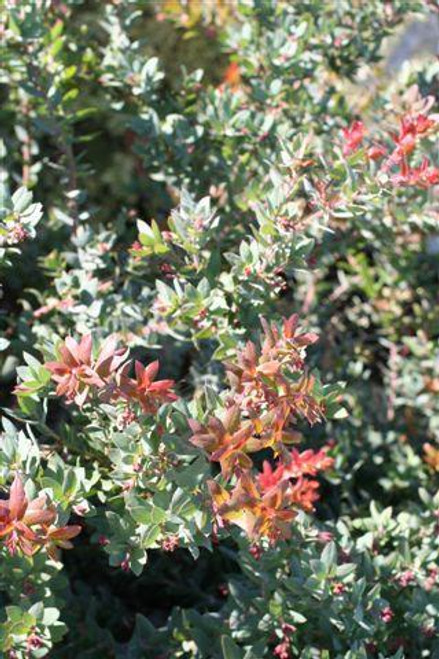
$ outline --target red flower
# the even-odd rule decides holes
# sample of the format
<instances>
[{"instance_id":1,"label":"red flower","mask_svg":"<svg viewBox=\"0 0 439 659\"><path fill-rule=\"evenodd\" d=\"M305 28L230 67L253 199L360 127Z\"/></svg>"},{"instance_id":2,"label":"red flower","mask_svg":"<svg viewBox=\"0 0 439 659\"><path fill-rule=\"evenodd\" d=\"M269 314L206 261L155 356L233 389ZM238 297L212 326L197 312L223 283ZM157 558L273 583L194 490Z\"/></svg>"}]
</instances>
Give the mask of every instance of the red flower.
<instances>
[{"instance_id":1,"label":"red flower","mask_svg":"<svg viewBox=\"0 0 439 659\"><path fill-rule=\"evenodd\" d=\"M346 156L355 151L359 148L364 138L365 130L363 122L359 121L354 121L350 126L342 130L343 135L345 142L343 146L343 155Z\"/></svg>"}]
</instances>

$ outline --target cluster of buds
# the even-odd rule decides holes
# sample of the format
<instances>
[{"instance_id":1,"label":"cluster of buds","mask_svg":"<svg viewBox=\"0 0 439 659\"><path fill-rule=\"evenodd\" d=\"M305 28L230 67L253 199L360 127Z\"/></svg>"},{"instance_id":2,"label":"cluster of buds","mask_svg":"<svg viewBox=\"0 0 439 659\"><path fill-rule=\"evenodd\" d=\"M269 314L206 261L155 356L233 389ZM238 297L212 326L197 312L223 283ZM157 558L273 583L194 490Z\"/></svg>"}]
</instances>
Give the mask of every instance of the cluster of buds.
<instances>
[{"instance_id":1,"label":"cluster of buds","mask_svg":"<svg viewBox=\"0 0 439 659\"><path fill-rule=\"evenodd\" d=\"M291 635L297 631L297 628L293 625L287 623L283 623L281 628L282 634L282 641L278 644L276 646L273 651L273 656L277 657L277 659L291 659L292 656L291 651Z\"/></svg>"},{"instance_id":2,"label":"cluster of buds","mask_svg":"<svg viewBox=\"0 0 439 659\"><path fill-rule=\"evenodd\" d=\"M179 544L179 539L177 535L171 535L167 537L166 537L162 540L161 547L163 551L171 553L175 551L178 548Z\"/></svg>"},{"instance_id":3,"label":"cluster of buds","mask_svg":"<svg viewBox=\"0 0 439 659\"><path fill-rule=\"evenodd\" d=\"M5 242L9 245L14 245L19 244L25 241L29 237L29 233L21 224L16 223L9 229L8 234Z\"/></svg>"},{"instance_id":4,"label":"cluster of buds","mask_svg":"<svg viewBox=\"0 0 439 659\"><path fill-rule=\"evenodd\" d=\"M389 624L393 620L394 616L394 613L390 606L385 606L380 612L380 618L385 624Z\"/></svg>"},{"instance_id":5,"label":"cluster of buds","mask_svg":"<svg viewBox=\"0 0 439 659\"><path fill-rule=\"evenodd\" d=\"M174 279L176 276L176 271L174 267L169 263L167 262L163 262L165 263L160 264L159 269L166 279Z\"/></svg>"},{"instance_id":6,"label":"cluster of buds","mask_svg":"<svg viewBox=\"0 0 439 659\"><path fill-rule=\"evenodd\" d=\"M405 571L398 575L397 580L399 585L403 588L405 588L416 583L415 574L412 570L409 569Z\"/></svg>"},{"instance_id":7,"label":"cluster of buds","mask_svg":"<svg viewBox=\"0 0 439 659\"><path fill-rule=\"evenodd\" d=\"M54 561L58 559L58 548L68 549L72 547L70 540L80 533L81 529L79 525L56 526L57 513L55 507L47 502L45 495L41 495L31 501L27 498L21 478L17 474L11 486L8 500L0 500L0 538L3 545L11 555L21 552L27 556L32 556L43 548Z\"/></svg>"},{"instance_id":8,"label":"cluster of buds","mask_svg":"<svg viewBox=\"0 0 439 659\"><path fill-rule=\"evenodd\" d=\"M133 410L129 407L127 407L118 418L117 425L120 430L124 429L132 423L137 421L137 416Z\"/></svg>"},{"instance_id":9,"label":"cluster of buds","mask_svg":"<svg viewBox=\"0 0 439 659\"><path fill-rule=\"evenodd\" d=\"M140 242L136 240L132 244L129 249L129 251L134 260L134 261L138 262L141 261L142 254L143 248Z\"/></svg>"},{"instance_id":10,"label":"cluster of buds","mask_svg":"<svg viewBox=\"0 0 439 659\"><path fill-rule=\"evenodd\" d=\"M332 592L335 596L339 596L343 595L346 590L346 586L341 582L336 582L332 584Z\"/></svg>"},{"instance_id":11,"label":"cluster of buds","mask_svg":"<svg viewBox=\"0 0 439 659\"><path fill-rule=\"evenodd\" d=\"M430 567L428 570L428 575L424 582L423 586L426 591L429 592L433 590L437 587L439 571L437 567Z\"/></svg>"},{"instance_id":12,"label":"cluster of buds","mask_svg":"<svg viewBox=\"0 0 439 659\"><path fill-rule=\"evenodd\" d=\"M301 333L298 329L298 317L295 315L283 322L281 328L263 321L264 337L259 350L253 342L248 342L243 351L238 354L235 362L225 364L232 392L223 420L212 416L205 425L191 419L192 443L206 452L211 460L219 463L225 487L216 481L208 482L218 526L233 523L244 530L253 543L263 536L273 542L291 535L291 523L300 508L310 512L317 497L318 483L308 477L332 467L332 459L326 454L326 450L311 451L288 450L287 445L301 441L301 435L292 426L300 417L313 424L324 419L324 406L314 394L314 380L305 371L304 359L306 347L318 339L313 333ZM256 472L252 455L264 449L271 449L276 462L264 461L262 472ZM226 486L233 481L232 489Z\"/></svg>"}]
</instances>

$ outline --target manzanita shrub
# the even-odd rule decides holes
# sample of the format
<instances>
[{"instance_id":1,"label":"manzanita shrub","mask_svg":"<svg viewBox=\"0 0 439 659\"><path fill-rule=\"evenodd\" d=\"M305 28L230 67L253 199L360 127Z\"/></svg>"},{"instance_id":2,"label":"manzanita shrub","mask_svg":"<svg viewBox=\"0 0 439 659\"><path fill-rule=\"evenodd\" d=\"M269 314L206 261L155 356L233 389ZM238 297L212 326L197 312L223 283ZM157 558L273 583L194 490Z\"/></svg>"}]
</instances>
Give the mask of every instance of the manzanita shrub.
<instances>
[{"instance_id":1,"label":"manzanita shrub","mask_svg":"<svg viewBox=\"0 0 439 659\"><path fill-rule=\"evenodd\" d=\"M388 659L439 657L439 262L438 61L427 53L394 70L385 56L412 22L434 22L436 3L419 0L321 1L250 0L198 2L7 0L2 16L0 265L3 285L0 350L2 429L0 445L0 653L7 659L50 657L180 659Z\"/></svg>"}]
</instances>

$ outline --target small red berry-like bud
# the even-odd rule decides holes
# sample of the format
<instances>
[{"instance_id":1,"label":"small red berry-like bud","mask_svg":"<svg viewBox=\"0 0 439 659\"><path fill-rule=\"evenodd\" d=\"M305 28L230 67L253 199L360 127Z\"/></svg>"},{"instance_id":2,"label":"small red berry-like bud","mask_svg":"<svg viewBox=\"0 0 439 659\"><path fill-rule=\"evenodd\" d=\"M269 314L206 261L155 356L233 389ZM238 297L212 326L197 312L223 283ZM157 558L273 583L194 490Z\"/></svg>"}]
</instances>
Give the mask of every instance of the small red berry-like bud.
<instances>
[{"instance_id":1,"label":"small red berry-like bud","mask_svg":"<svg viewBox=\"0 0 439 659\"><path fill-rule=\"evenodd\" d=\"M227 584L221 584L218 586L218 590L221 596L226 598L229 593L229 589Z\"/></svg>"},{"instance_id":2,"label":"small red berry-like bud","mask_svg":"<svg viewBox=\"0 0 439 659\"><path fill-rule=\"evenodd\" d=\"M286 639L276 646L273 651L273 656L277 657L277 659L289 659L291 658L290 647L290 642Z\"/></svg>"},{"instance_id":3,"label":"small red berry-like bud","mask_svg":"<svg viewBox=\"0 0 439 659\"><path fill-rule=\"evenodd\" d=\"M175 534L164 539L161 544L161 548L166 552L173 552L179 545L179 538Z\"/></svg>"},{"instance_id":4,"label":"small red berry-like bud","mask_svg":"<svg viewBox=\"0 0 439 659\"><path fill-rule=\"evenodd\" d=\"M318 533L317 537L317 541L322 544L330 543L333 539L333 533L329 531L322 531Z\"/></svg>"},{"instance_id":5,"label":"small red berry-like bud","mask_svg":"<svg viewBox=\"0 0 439 659\"><path fill-rule=\"evenodd\" d=\"M285 634L291 634L296 632L298 630L297 629L294 625L287 623L283 623L281 628L284 635Z\"/></svg>"},{"instance_id":6,"label":"small red berry-like bud","mask_svg":"<svg viewBox=\"0 0 439 659\"><path fill-rule=\"evenodd\" d=\"M249 549L249 553L252 555L255 560L260 560L261 557L263 553L263 551L261 547L257 545L252 545Z\"/></svg>"},{"instance_id":7,"label":"small red berry-like bud","mask_svg":"<svg viewBox=\"0 0 439 659\"><path fill-rule=\"evenodd\" d=\"M27 596L29 596L35 593L35 588L32 583L28 580L27 579L24 581L23 588L23 594Z\"/></svg>"},{"instance_id":8,"label":"small red berry-like bud","mask_svg":"<svg viewBox=\"0 0 439 659\"><path fill-rule=\"evenodd\" d=\"M125 557L122 561L120 565L121 569L125 572L129 572L130 570L130 556L128 552Z\"/></svg>"},{"instance_id":9,"label":"small red berry-like bud","mask_svg":"<svg viewBox=\"0 0 439 659\"><path fill-rule=\"evenodd\" d=\"M82 516L86 515L89 511L90 507L87 501L81 503L74 506L73 505L73 510L77 515Z\"/></svg>"},{"instance_id":10,"label":"small red berry-like bud","mask_svg":"<svg viewBox=\"0 0 439 659\"><path fill-rule=\"evenodd\" d=\"M134 411L129 408L127 408L118 418L117 422L118 428L123 429L124 429L129 425L138 419Z\"/></svg>"},{"instance_id":11,"label":"small red berry-like bud","mask_svg":"<svg viewBox=\"0 0 439 659\"><path fill-rule=\"evenodd\" d=\"M128 492L133 489L133 488L135 485L135 479L129 479L123 483L122 488L124 492Z\"/></svg>"},{"instance_id":12,"label":"small red berry-like bud","mask_svg":"<svg viewBox=\"0 0 439 659\"><path fill-rule=\"evenodd\" d=\"M404 588L413 583L415 579L415 575L413 571L411 570L406 570L406 571L400 574L398 578L398 582L400 586Z\"/></svg>"},{"instance_id":13,"label":"small red berry-like bud","mask_svg":"<svg viewBox=\"0 0 439 659\"><path fill-rule=\"evenodd\" d=\"M367 651L373 653L377 652L377 647L375 643L373 642L369 642L365 644L365 647Z\"/></svg>"},{"instance_id":14,"label":"small red berry-like bud","mask_svg":"<svg viewBox=\"0 0 439 659\"><path fill-rule=\"evenodd\" d=\"M20 224L16 224L9 232L7 240L11 244L18 244L22 242L28 238L29 234L27 230Z\"/></svg>"},{"instance_id":15,"label":"small red berry-like bud","mask_svg":"<svg viewBox=\"0 0 439 659\"><path fill-rule=\"evenodd\" d=\"M337 595L342 595L345 591L346 590L345 585L339 582L332 584L332 591L334 595L339 596Z\"/></svg>"},{"instance_id":16,"label":"small red berry-like bud","mask_svg":"<svg viewBox=\"0 0 439 659\"><path fill-rule=\"evenodd\" d=\"M37 634L33 633L28 639L27 641L28 647L32 649L36 649L41 648L43 644L41 639Z\"/></svg>"},{"instance_id":17,"label":"small red berry-like bud","mask_svg":"<svg viewBox=\"0 0 439 659\"><path fill-rule=\"evenodd\" d=\"M394 617L394 613L390 606L387 606L382 609L380 613L380 617L382 621L386 624L390 623Z\"/></svg>"}]
</instances>

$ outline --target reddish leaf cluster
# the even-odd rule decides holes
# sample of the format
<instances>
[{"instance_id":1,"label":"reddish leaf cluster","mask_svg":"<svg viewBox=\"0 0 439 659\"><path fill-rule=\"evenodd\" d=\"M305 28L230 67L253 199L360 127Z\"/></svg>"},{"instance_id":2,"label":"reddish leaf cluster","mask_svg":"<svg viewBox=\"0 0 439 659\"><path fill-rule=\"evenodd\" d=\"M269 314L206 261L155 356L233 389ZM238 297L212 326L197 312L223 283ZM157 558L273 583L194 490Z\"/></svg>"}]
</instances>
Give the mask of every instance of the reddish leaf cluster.
<instances>
[{"instance_id":1,"label":"reddish leaf cluster","mask_svg":"<svg viewBox=\"0 0 439 659\"><path fill-rule=\"evenodd\" d=\"M249 472L245 472L241 475L231 493L214 481L208 482L214 506L214 510L221 524L225 521L233 523L243 529L251 540L256 540L263 535L274 541L281 537L285 538L290 536L290 524L296 513L291 507L292 501L290 494L291 486L286 480L264 491L259 482L254 480Z\"/></svg>"},{"instance_id":2,"label":"reddish leaf cluster","mask_svg":"<svg viewBox=\"0 0 439 659\"><path fill-rule=\"evenodd\" d=\"M343 149L343 155L348 155L353 152L357 150L361 145L363 141L365 133L365 129L364 125L362 121L354 121L351 125L346 128L342 130L344 140Z\"/></svg>"},{"instance_id":3,"label":"reddish leaf cluster","mask_svg":"<svg viewBox=\"0 0 439 659\"><path fill-rule=\"evenodd\" d=\"M45 367L52 373L52 378L57 384L56 394L66 397L68 403L75 402L81 407L92 395L97 394L102 400L115 402L122 399L130 404L138 404L144 413L155 413L162 403L175 401L178 396L171 390L174 384L172 380L155 381L159 367L158 360L145 367L138 361L134 362L135 379L128 376L133 364L128 358L128 350L118 349L116 338L112 335L105 341L96 358L92 354L92 337L88 333L78 344L72 337L68 337L58 350L59 361L46 362ZM24 383L17 390L26 388Z\"/></svg>"},{"instance_id":4,"label":"reddish leaf cluster","mask_svg":"<svg viewBox=\"0 0 439 659\"><path fill-rule=\"evenodd\" d=\"M417 144L418 138L428 132L432 128L437 124L434 120L422 114L417 115L407 115L401 119L399 134L391 134L392 139L395 144L395 147L389 158L387 165L395 165L399 164L405 160L406 156L413 152Z\"/></svg>"},{"instance_id":5,"label":"reddish leaf cluster","mask_svg":"<svg viewBox=\"0 0 439 659\"><path fill-rule=\"evenodd\" d=\"M387 160L383 163L382 170L387 172L395 165L400 167L400 171L391 177L392 183L396 186L413 186L426 188L439 182L439 169L432 166L426 157L419 168L411 168L408 162L408 157L414 150L420 138L432 129L437 126L437 122L433 119L423 114L417 115L408 115L402 118L399 133L391 135L395 148Z\"/></svg>"},{"instance_id":6,"label":"reddish leaf cluster","mask_svg":"<svg viewBox=\"0 0 439 659\"><path fill-rule=\"evenodd\" d=\"M253 541L264 535L272 541L290 536L290 523L299 508L308 511L313 511L313 502L317 499L318 482L306 478L331 467L332 461L323 450L316 452L309 450L300 453L296 450L288 451L286 445L300 441L301 435L291 425L300 417L312 424L324 419L323 405L314 394L314 379L305 372L304 359L306 347L317 340L316 334L299 332L297 314L283 322L281 328L263 321L264 336L260 350L250 341L237 356L236 362L226 364L231 389L230 404L222 420L212 416L205 425L190 420L192 432L191 442L208 453L211 460L220 463L222 477L227 481L235 477L235 484L230 492L213 480L209 485L215 511L219 523L230 522L242 527ZM268 461L264 462L262 473L253 476L253 460L249 455L270 447L279 459L274 469Z\"/></svg>"},{"instance_id":7,"label":"reddish leaf cluster","mask_svg":"<svg viewBox=\"0 0 439 659\"><path fill-rule=\"evenodd\" d=\"M393 149L381 165L380 171L387 173L395 167L399 168L397 172L391 176L391 182L396 186L410 186L426 188L439 183L439 168L433 167L426 157L418 168L409 167L408 157L415 149L420 139L439 124L433 117L420 113L418 114L407 114L401 119L398 133L390 133L390 137L394 144ZM342 131L344 140L343 152L345 156L357 151L363 143L366 133L364 125L361 121L355 121ZM380 160L388 154L385 146L375 142L367 148L366 155L371 160Z\"/></svg>"},{"instance_id":8,"label":"reddish leaf cluster","mask_svg":"<svg viewBox=\"0 0 439 659\"><path fill-rule=\"evenodd\" d=\"M73 546L70 540L80 533L82 527L75 525L58 527L54 524L57 516L54 506L46 504L46 495L41 495L30 502L26 496L21 478L17 474L10 488L9 499L0 501L0 538L11 555L19 551L30 557L44 547L50 557L55 560L57 559L57 548L69 549Z\"/></svg>"},{"instance_id":9,"label":"reddish leaf cluster","mask_svg":"<svg viewBox=\"0 0 439 659\"><path fill-rule=\"evenodd\" d=\"M96 359L92 358L92 337L89 333L83 337L79 344L71 337L66 338L64 344L58 348L59 361L46 362L45 367L52 373L52 378L58 385L56 390L57 396L65 396L68 402L76 402L79 406L83 405L90 393L91 389L106 391L112 387L114 378L126 358L126 350L116 350L116 341L114 337L109 337L104 343Z\"/></svg>"},{"instance_id":10,"label":"reddish leaf cluster","mask_svg":"<svg viewBox=\"0 0 439 659\"><path fill-rule=\"evenodd\" d=\"M174 384L174 380L166 380L154 381L158 373L159 367L159 361L157 360L145 367L137 359L134 364L135 368L135 379L129 378L126 374L132 365L128 362L125 366L119 378L119 387L122 394L129 402L135 402L139 403L144 413L155 413L160 405L167 402L172 402L178 398L176 394L171 390Z\"/></svg>"},{"instance_id":11,"label":"reddish leaf cluster","mask_svg":"<svg viewBox=\"0 0 439 659\"><path fill-rule=\"evenodd\" d=\"M266 412L272 412L274 425L285 427L288 420L297 417L302 417L312 424L323 419L323 411L313 395L314 378L304 372L304 352L306 347L316 342L318 337L315 333L298 333L298 316L295 314L284 321L281 330L274 324L270 325L263 319L264 339L259 352L254 343L249 341L244 349L237 357L236 363L227 363L226 368L230 384L233 390L233 398L236 404L251 417L259 417Z\"/></svg>"},{"instance_id":12,"label":"reddish leaf cluster","mask_svg":"<svg viewBox=\"0 0 439 659\"><path fill-rule=\"evenodd\" d=\"M428 159L425 157L420 167L416 168L410 168L405 161L402 163L399 173L391 177L392 183L396 186L411 186L423 188L427 188L431 186L439 183L439 169L431 166Z\"/></svg>"}]
</instances>

